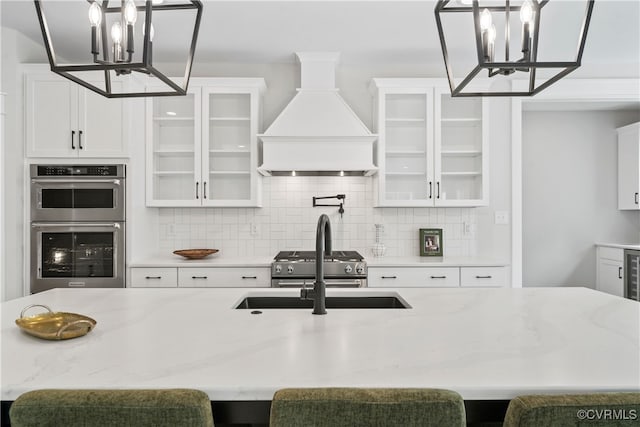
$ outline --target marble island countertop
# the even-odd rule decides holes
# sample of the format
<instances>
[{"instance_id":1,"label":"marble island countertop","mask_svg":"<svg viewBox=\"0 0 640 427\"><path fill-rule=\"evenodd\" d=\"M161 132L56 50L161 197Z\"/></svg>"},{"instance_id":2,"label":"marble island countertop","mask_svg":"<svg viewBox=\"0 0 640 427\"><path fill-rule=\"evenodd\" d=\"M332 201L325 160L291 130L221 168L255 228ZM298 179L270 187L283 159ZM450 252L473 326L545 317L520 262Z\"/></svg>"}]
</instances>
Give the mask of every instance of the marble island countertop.
<instances>
[{"instance_id":1,"label":"marble island countertop","mask_svg":"<svg viewBox=\"0 0 640 427\"><path fill-rule=\"evenodd\" d=\"M157 388L186 387L204 390L212 400L229 401L270 400L277 389L284 387L335 386L374 387L437 387L455 390L469 400L509 399L519 394L603 391L640 391L640 303L583 288L407 289L329 289L327 294L397 293L413 307L405 310L329 310L326 316L311 315L311 309L262 310L262 315L232 308L246 295L298 295L298 291L282 289L56 289L2 303L2 400L13 400L28 390L43 388ZM86 336L66 341L44 341L25 334L13 323L24 307L33 303L46 304L54 310L81 313L97 319L97 327Z\"/></svg>"}]
</instances>

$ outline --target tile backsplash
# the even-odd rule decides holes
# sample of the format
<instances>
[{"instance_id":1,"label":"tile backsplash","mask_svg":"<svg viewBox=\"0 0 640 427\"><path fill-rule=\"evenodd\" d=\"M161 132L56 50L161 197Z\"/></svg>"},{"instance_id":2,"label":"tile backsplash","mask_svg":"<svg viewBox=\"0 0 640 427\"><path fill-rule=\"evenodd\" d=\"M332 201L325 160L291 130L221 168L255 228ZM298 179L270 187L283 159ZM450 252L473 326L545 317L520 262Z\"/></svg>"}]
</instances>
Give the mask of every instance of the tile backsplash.
<instances>
[{"instance_id":1,"label":"tile backsplash","mask_svg":"<svg viewBox=\"0 0 640 427\"><path fill-rule=\"evenodd\" d=\"M334 249L357 250L366 257L372 257L372 247L375 242L375 224L384 224L384 230L380 238L386 247L385 256L404 256L419 255L419 228L443 228L444 256L474 256L476 252L476 214L474 208L374 208L374 180L369 177L271 177L263 179L263 208L159 208L160 246L161 251L189 248L216 248L228 256L272 256L281 250L314 250L317 219L321 213L330 215ZM341 218L337 207L312 207L312 196L331 196L345 193L344 214ZM322 201L330 204L338 204L336 199Z\"/></svg>"}]
</instances>

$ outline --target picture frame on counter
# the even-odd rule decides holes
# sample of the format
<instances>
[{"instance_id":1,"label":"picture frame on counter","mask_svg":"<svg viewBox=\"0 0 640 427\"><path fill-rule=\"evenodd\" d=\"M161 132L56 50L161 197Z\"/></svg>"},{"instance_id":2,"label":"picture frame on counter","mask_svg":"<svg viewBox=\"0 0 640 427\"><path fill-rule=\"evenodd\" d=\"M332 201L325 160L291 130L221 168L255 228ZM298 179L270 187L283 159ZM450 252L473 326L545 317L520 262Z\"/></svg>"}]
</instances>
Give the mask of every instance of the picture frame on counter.
<instances>
[{"instance_id":1,"label":"picture frame on counter","mask_svg":"<svg viewBox=\"0 0 640 427\"><path fill-rule=\"evenodd\" d=\"M420 256L436 256L443 257L443 230L438 228L430 228L426 229L419 229L420 243Z\"/></svg>"}]
</instances>

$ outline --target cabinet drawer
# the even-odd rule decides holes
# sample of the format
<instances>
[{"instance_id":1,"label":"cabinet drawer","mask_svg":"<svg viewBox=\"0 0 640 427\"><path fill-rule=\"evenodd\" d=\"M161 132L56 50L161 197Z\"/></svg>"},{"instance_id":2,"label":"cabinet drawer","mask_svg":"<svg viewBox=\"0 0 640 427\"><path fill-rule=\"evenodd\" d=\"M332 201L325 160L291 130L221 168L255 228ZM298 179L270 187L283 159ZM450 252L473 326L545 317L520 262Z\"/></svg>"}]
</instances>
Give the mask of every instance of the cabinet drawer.
<instances>
[{"instance_id":1,"label":"cabinet drawer","mask_svg":"<svg viewBox=\"0 0 640 427\"><path fill-rule=\"evenodd\" d=\"M228 267L218 267L214 268L178 268L178 287L269 287L271 275L269 267L242 268Z\"/></svg>"},{"instance_id":2,"label":"cabinet drawer","mask_svg":"<svg viewBox=\"0 0 640 427\"><path fill-rule=\"evenodd\" d=\"M454 267L369 267L368 276L368 287L459 287L459 268Z\"/></svg>"},{"instance_id":3,"label":"cabinet drawer","mask_svg":"<svg viewBox=\"0 0 640 427\"><path fill-rule=\"evenodd\" d=\"M159 287L177 287L177 268L131 268L130 273L131 282L129 287L146 287L150 288Z\"/></svg>"},{"instance_id":4,"label":"cabinet drawer","mask_svg":"<svg viewBox=\"0 0 640 427\"><path fill-rule=\"evenodd\" d=\"M506 269L503 267L462 267L461 272L460 283L462 287L502 287L506 286Z\"/></svg>"},{"instance_id":5,"label":"cabinet drawer","mask_svg":"<svg viewBox=\"0 0 640 427\"><path fill-rule=\"evenodd\" d=\"M613 248L609 247L599 246L598 249L598 257L616 261L622 262L624 257L624 250L620 248Z\"/></svg>"}]
</instances>

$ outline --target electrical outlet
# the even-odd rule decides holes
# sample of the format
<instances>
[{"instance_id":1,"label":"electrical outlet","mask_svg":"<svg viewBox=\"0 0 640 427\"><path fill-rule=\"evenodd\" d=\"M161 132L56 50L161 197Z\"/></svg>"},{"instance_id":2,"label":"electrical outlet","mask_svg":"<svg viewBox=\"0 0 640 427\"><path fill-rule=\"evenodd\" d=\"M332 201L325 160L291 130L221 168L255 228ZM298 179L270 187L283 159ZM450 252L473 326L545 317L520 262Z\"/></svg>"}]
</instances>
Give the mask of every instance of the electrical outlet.
<instances>
[{"instance_id":1,"label":"electrical outlet","mask_svg":"<svg viewBox=\"0 0 640 427\"><path fill-rule=\"evenodd\" d=\"M249 224L250 230L250 234L251 236L255 236L258 235L258 228L257 224L253 223L251 223Z\"/></svg>"},{"instance_id":2,"label":"electrical outlet","mask_svg":"<svg viewBox=\"0 0 640 427\"><path fill-rule=\"evenodd\" d=\"M475 224L474 224L467 222L463 222L463 235L466 236L473 236L475 233Z\"/></svg>"},{"instance_id":3,"label":"electrical outlet","mask_svg":"<svg viewBox=\"0 0 640 427\"><path fill-rule=\"evenodd\" d=\"M496 211L495 214L495 224L500 225L505 225L509 224L509 212L507 211Z\"/></svg>"}]
</instances>

